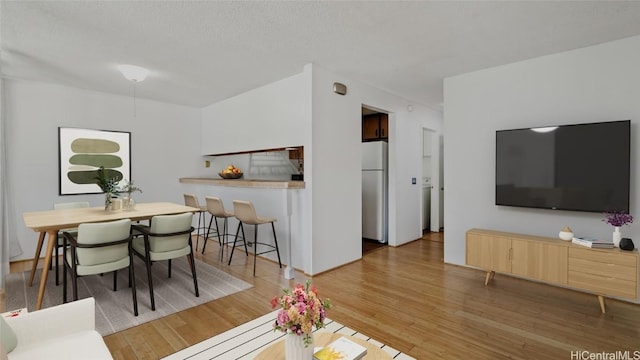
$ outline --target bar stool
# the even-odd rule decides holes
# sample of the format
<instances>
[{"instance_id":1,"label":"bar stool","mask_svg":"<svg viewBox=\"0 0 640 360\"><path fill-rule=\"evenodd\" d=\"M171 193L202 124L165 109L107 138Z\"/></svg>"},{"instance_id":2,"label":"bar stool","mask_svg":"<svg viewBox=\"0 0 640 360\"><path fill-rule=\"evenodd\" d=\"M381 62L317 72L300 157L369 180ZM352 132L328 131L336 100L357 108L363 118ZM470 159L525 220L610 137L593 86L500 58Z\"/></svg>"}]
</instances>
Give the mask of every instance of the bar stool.
<instances>
[{"instance_id":1,"label":"bar stool","mask_svg":"<svg viewBox=\"0 0 640 360\"><path fill-rule=\"evenodd\" d=\"M207 242L210 236L212 222L215 221L215 231L221 249L220 253L221 261L223 257L224 246L230 242L227 241L228 237L228 218L234 217L234 213L231 211L225 211L221 198L206 196L206 207L211 217L205 238L205 240L202 251L202 254L204 254ZM223 218L223 234L219 232L218 218Z\"/></svg>"},{"instance_id":2,"label":"bar stool","mask_svg":"<svg viewBox=\"0 0 640 360\"><path fill-rule=\"evenodd\" d=\"M205 225L206 221L205 217L205 213L207 210L206 206L200 206L197 197L193 194L184 194L184 200L186 206L192 207L200 209L199 211L195 211L198 213L198 225L196 229L195 227L196 233L196 251L199 243L201 229L204 236L204 230L206 229ZM205 242L206 244L206 237ZM202 227L201 225L202 222Z\"/></svg>"},{"instance_id":3,"label":"bar stool","mask_svg":"<svg viewBox=\"0 0 640 360\"><path fill-rule=\"evenodd\" d=\"M253 275L255 278L256 260L257 256L267 253L275 251L277 252L279 267L282 268L275 228L274 224L276 220L275 218L262 218L257 216L253 204L248 201L233 200L234 210L234 215L239 221L228 265L230 265L240 230L242 233L242 238L247 256L248 256L248 251L244 231L243 223L254 225L255 229L254 234L254 254ZM258 225L266 224L271 222L274 238L274 245L270 244L257 242ZM258 244L273 248L270 250L259 253L257 251L257 246Z\"/></svg>"}]
</instances>

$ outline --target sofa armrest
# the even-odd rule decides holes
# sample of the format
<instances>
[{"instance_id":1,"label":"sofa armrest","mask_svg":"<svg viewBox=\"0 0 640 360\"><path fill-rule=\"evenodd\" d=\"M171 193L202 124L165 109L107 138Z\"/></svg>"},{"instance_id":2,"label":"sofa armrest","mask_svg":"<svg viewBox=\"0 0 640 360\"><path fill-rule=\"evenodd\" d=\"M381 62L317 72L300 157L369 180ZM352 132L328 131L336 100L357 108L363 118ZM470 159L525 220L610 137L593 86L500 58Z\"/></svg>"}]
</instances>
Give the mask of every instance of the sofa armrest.
<instances>
[{"instance_id":1,"label":"sofa armrest","mask_svg":"<svg viewBox=\"0 0 640 360\"><path fill-rule=\"evenodd\" d=\"M24 314L14 318L7 318L6 320L16 334L19 341L18 346L28 346L33 343L39 342L45 340L65 336L82 331L88 331L95 330L95 301L92 297L48 308Z\"/></svg>"}]
</instances>

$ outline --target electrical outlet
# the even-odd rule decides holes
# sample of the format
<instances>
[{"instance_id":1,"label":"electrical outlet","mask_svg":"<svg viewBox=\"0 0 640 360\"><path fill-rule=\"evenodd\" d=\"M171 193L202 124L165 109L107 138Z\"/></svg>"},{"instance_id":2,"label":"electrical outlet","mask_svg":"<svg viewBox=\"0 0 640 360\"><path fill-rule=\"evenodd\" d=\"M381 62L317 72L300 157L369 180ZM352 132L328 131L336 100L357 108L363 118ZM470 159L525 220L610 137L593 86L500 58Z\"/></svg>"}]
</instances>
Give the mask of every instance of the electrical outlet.
<instances>
[{"instance_id":1,"label":"electrical outlet","mask_svg":"<svg viewBox=\"0 0 640 360\"><path fill-rule=\"evenodd\" d=\"M209 168L210 166L210 162L209 160L205 160L205 168Z\"/></svg>"}]
</instances>

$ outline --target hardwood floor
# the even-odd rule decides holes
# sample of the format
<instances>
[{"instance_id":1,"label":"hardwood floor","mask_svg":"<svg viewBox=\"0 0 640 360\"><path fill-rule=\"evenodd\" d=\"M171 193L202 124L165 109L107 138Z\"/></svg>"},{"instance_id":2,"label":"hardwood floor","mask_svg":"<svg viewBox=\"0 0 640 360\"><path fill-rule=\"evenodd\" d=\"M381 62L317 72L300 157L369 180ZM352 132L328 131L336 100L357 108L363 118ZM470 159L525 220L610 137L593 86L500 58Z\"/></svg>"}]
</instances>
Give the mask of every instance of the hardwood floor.
<instances>
[{"instance_id":1,"label":"hardwood floor","mask_svg":"<svg viewBox=\"0 0 640 360\"><path fill-rule=\"evenodd\" d=\"M313 283L319 288L321 296L330 298L335 306L328 312L330 317L418 359L457 359L461 358L484 359L571 359L571 351L610 352L627 350L640 351L640 306L615 300L607 300L607 314L601 314L596 296L497 274L493 282L485 287L484 272L443 263L442 233L430 233L421 239L399 247L386 246L366 254L361 260L313 277ZM201 259L254 285L251 289L105 337L105 340L115 359L154 359L167 355L271 311L269 301L284 286L290 286L294 283L284 280L276 264L258 259L257 277L252 277L252 258L236 252L231 267L218 261L218 246L210 243ZM305 282L304 274L296 273L296 282Z\"/></svg>"}]
</instances>

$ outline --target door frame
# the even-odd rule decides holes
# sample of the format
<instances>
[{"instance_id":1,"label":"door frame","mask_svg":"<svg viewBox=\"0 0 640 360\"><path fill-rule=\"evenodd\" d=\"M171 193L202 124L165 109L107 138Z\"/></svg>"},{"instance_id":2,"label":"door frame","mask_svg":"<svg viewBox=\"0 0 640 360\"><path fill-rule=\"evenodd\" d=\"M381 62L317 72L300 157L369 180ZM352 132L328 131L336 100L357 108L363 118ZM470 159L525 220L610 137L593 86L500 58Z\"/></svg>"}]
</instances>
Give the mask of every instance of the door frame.
<instances>
[{"instance_id":1,"label":"door frame","mask_svg":"<svg viewBox=\"0 0 640 360\"><path fill-rule=\"evenodd\" d=\"M432 185L430 197L431 201L431 214L429 230L432 232L440 232L440 226L442 215L442 201L443 201L440 190L442 187L441 181L442 177L442 155L440 143L443 137L436 130L422 125L421 140L421 151L424 147L424 131L428 131L432 134L431 149L431 183ZM421 215L421 220L424 216L423 207L423 197L421 196L419 211ZM423 163L421 161L421 174L424 174ZM420 227L422 228L422 223L420 223Z\"/></svg>"}]
</instances>

